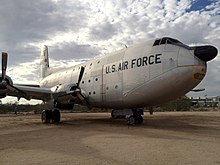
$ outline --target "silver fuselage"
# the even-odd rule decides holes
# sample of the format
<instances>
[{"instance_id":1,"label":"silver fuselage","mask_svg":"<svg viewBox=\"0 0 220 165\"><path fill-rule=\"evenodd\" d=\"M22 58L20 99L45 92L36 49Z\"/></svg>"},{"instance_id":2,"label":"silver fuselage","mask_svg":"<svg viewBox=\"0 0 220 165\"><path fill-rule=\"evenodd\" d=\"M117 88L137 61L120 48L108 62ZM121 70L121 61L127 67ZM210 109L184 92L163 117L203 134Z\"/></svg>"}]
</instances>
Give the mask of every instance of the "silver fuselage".
<instances>
[{"instance_id":1,"label":"silver fuselage","mask_svg":"<svg viewBox=\"0 0 220 165\"><path fill-rule=\"evenodd\" d=\"M71 84L77 83L77 81L81 66L85 66L85 71L80 86L83 94L87 97L90 104L95 107L108 108L113 108L117 109L122 108L136 108L157 105L179 97L184 95L200 83L205 75L207 66L205 62L194 56L193 51L184 46L171 44L155 45L153 47L154 39L140 44L135 45L125 49L104 55L95 59L58 72L51 73L43 79L40 84L41 87L54 88L59 84L60 85L66 84L67 91Z\"/></svg>"}]
</instances>

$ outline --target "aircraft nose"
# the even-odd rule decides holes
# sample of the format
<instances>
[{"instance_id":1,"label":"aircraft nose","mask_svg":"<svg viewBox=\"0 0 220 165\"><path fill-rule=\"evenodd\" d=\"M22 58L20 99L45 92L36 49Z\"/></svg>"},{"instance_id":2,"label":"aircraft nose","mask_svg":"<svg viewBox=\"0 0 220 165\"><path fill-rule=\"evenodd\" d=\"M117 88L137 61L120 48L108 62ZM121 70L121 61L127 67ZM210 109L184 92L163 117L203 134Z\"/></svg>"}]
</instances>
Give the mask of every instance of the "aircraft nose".
<instances>
[{"instance_id":1,"label":"aircraft nose","mask_svg":"<svg viewBox=\"0 0 220 165\"><path fill-rule=\"evenodd\" d=\"M201 60L206 62L211 60L215 58L217 56L218 52L217 48L213 46L209 45L205 46L198 46L194 47L194 55L200 59Z\"/></svg>"}]
</instances>

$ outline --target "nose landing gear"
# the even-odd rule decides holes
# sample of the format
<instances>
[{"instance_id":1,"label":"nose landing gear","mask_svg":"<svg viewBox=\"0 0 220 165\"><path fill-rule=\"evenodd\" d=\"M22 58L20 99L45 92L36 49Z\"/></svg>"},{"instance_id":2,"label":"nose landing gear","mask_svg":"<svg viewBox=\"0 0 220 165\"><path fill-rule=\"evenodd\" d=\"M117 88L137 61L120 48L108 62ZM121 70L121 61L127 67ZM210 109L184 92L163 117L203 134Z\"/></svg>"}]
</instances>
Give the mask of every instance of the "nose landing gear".
<instances>
[{"instance_id":1,"label":"nose landing gear","mask_svg":"<svg viewBox=\"0 0 220 165\"><path fill-rule=\"evenodd\" d=\"M143 122L143 116L142 118L143 113L143 109L132 109L132 112L133 114L129 116L128 120L127 121L128 126L129 125L142 124Z\"/></svg>"},{"instance_id":2,"label":"nose landing gear","mask_svg":"<svg viewBox=\"0 0 220 165\"><path fill-rule=\"evenodd\" d=\"M129 116L127 119L127 124L129 125L142 124L143 122L143 116L142 118L143 113L143 109L122 109L118 110L112 110L111 114L112 118L116 119L119 118L126 118L124 117Z\"/></svg>"}]
</instances>

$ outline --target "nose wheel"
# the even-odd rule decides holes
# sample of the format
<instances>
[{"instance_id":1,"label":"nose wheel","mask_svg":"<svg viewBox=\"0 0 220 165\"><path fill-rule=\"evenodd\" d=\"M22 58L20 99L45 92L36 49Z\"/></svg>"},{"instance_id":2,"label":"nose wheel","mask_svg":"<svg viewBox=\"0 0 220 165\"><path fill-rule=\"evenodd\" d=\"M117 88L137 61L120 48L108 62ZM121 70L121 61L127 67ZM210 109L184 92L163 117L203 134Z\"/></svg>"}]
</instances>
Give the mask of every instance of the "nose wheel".
<instances>
[{"instance_id":1,"label":"nose wheel","mask_svg":"<svg viewBox=\"0 0 220 165\"><path fill-rule=\"evenodd\" d=\"M136 115L131 115L128 119L127 125L128 124L129 125L142 124L143 122L143 117L140 115L134 116Z\"/></svg>"},{"instance_id":2,"label":"nose wheel","mask_svg":"<svg viewBox=\"0 0 220 165\"><path fill-rule=\"evenodd\" d=\"M130 115L127 121L127 123L128 125L141 124L143 123L143 116L142 118L143 113L143 109L132 109L132 115Z\"/></svg>"}]
</instances>

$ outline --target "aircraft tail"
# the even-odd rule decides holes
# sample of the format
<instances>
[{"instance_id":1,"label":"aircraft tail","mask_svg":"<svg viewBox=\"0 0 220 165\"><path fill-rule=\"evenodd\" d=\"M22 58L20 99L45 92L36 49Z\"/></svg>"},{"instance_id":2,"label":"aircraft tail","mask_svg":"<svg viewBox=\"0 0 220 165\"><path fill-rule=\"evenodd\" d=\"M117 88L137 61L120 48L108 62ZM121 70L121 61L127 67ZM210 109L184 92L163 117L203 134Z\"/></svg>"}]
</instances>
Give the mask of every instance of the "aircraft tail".
<instances>
[{"instance_id":1,"label":"aircraft tail","mask_svg":"<svg viewBox=\"0 0 220 165\"><path fill-rule=\"evenodd\" d=\"M47 76L48 71L49 67L49 61L48 52L48 48L45 44L41 50L40 59L40 78L42 79Z\"/></svg>"}]
</instances>

